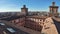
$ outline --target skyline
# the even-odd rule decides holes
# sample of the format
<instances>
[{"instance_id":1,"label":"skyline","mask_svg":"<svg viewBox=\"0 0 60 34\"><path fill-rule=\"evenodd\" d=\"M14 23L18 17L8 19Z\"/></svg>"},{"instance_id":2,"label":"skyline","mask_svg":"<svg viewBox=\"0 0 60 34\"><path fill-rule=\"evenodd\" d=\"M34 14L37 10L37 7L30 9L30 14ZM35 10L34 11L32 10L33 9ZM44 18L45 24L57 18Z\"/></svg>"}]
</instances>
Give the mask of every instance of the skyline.
<instances>
[{"instance_id":1,"label":"skyline","mask_svg":"<svg viewBox=\"0 0 60 34\"><path fill-rule=\"evenodd\" d=\"M44 0L46 1L42 0L0 0L0 12L7 12L5 11L9 12L7 11L13 11L13 12L17 11L21 11L21 7L22 9L23 5L27 5L25 6L27 7L29 11L49 11L49 6L51 6L53 1L54 2L56 3L56 6L59 6L58 12L59 11L60 13L60 0Z\"/></svg>"}]
</instances>

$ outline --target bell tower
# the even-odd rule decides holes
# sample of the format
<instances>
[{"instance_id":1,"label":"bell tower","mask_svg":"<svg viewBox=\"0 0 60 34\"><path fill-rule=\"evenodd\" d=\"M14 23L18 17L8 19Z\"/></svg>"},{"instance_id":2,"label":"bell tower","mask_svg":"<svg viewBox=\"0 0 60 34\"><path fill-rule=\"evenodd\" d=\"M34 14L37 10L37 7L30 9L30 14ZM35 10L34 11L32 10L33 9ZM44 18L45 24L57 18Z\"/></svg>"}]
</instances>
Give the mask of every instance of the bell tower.
<instances>
[{"instance_id":1,"label":"bell tower","mask_svg":"<svg viewBox=\"0 0 60 34\"><path fill-rule=\"evenodd\" d=\"M52 2L52 6L49 6L50 12L50 16L56 16L57 18L58 14L58 8L60 7L56 6L55 7L55 2Z\"/></svg>"},{"instance_id":2,"label":"bell tower","mask_svg":"<svg viewBox=\"0 0 60 34\"><path fill-rule=\"evenodd\" d=\"M21 8L21 12L25 15L29 14L28 13L28 8L26 8L26 5L23 5L23 8Z\"/></svg>"}]
</instances>

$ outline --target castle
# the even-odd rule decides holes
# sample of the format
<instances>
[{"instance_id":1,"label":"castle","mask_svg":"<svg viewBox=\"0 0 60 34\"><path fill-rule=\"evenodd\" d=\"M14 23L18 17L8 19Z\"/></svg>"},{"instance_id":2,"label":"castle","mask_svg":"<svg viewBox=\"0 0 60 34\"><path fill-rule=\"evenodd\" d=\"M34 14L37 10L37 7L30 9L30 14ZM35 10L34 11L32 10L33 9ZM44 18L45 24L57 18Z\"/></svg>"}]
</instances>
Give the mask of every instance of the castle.
<instances>
[{"instance_id":1,"label":"castle","mask_svg":"<svg viewBox=\"0 0 60 34\"><path fill-rule=\"evenodd\" d=\"M23 13L19 16L13 16L9 18L2 19L2 20L6 20L12 23L12 24L16 24L15 25L20 27L21 26L32 29L38 31L42 32L41 31L42 29L46 18L51 17L58 17L59 16L58 9L60 7L56 6L55 7L55 2L52 2L52 6L49 6L49 12L28 12L28 7L27 9L25 5L24 4L22 9L21 7L21 13Z\"/></svg>"}]
</instances>

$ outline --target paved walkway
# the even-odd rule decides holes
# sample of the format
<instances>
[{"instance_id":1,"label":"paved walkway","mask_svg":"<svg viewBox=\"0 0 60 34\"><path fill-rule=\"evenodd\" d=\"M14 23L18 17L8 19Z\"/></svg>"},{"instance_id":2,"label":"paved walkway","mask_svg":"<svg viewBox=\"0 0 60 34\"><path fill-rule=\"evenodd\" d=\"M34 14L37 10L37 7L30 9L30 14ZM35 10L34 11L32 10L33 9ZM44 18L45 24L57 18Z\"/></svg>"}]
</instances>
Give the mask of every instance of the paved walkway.
<instances>
[{"instance_id":1,"label":"paved walkway","mask_svg":"<svg viewBox=\"0 0 60 34\"><path fill-rule=\"evenodd\" d=\"M47 18L44 23L44 26L42 30L42 33L49 34L58 34L57 28L56 27L51 17L49 18Z\"/></svg>"}]
</instances>

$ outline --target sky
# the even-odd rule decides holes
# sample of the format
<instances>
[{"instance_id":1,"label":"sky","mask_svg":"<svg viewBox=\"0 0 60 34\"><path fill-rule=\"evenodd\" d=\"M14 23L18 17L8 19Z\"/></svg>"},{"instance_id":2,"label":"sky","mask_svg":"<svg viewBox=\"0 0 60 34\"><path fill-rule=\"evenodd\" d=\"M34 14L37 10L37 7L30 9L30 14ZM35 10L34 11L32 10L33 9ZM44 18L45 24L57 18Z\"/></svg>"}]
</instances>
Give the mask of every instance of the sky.
<instances>
[{"instance_id":1,"label":"sky","mask_svg":"<svg viewBox=\"0 0 60 34\"><path fill-rule=\"evenodd\" d=\"M7 12L12 11L10 12L14 12L18 11L16 12L21 11L21 7L22 9L23 5L27 5L25 6L27 7L29 11L49 11L49 6L51 6L53 1L54 2L55 2L57 6L59 6L60 7L60 0L0 0L0 12ZM58 11L60 11L60 8L59 9Z\"/></svg>"}]
</instances>

